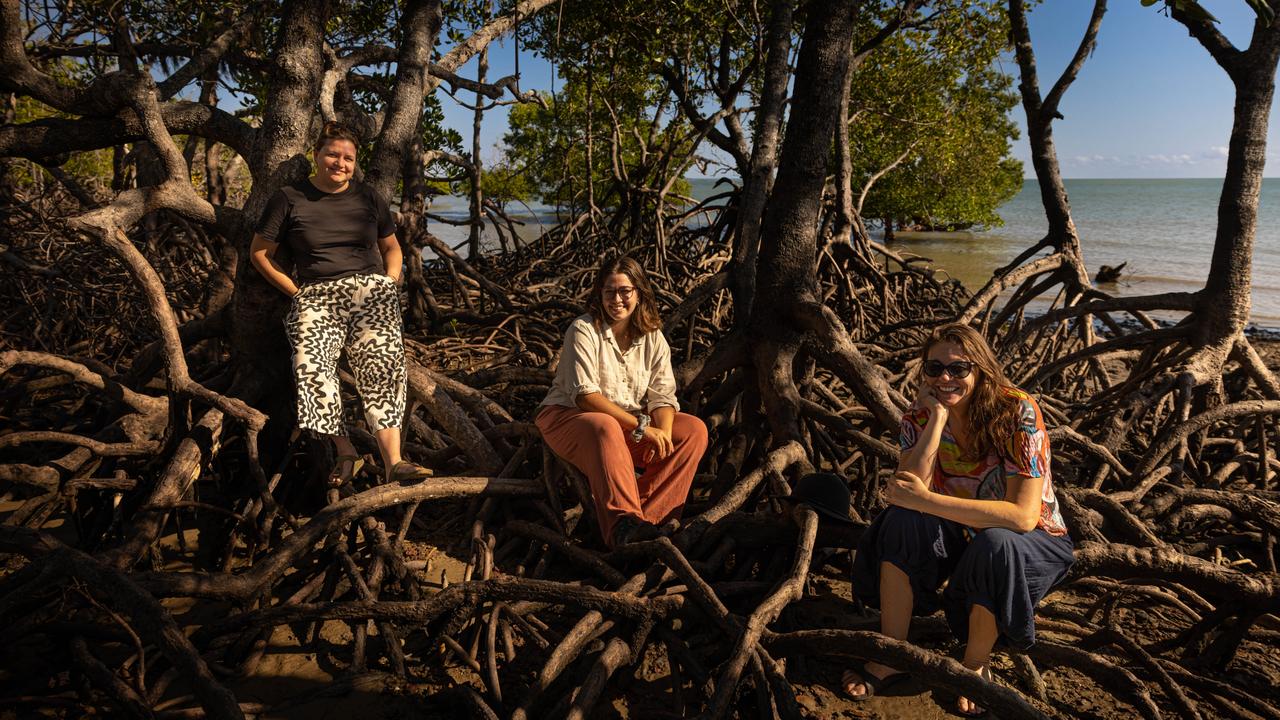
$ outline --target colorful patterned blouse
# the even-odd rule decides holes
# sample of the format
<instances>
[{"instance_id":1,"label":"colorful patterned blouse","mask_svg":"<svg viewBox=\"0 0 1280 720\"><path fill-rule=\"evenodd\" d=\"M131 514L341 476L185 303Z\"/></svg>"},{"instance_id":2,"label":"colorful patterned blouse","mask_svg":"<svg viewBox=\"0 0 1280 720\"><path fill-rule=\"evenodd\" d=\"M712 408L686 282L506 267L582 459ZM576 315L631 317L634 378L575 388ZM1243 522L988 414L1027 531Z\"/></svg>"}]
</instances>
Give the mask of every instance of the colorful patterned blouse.
<instances>
[{"instance_id":1,"label":"colorful patterned blouse","mask_svg":"<svg viewBox=\"0 0 1280 720\"><path fill-rule=\"evenodd\" d=\"M1026 392L1009 387L1005 393L1020 400L1021 410L1018 428L1005 446L980 460L963 459L954 436L944 426L937 455L937 464L931 484L932 491L960 498L1005 499L1007 478L1011 474L1019 474L1035 478L1043 478L1042 505L1038 527L1055 536L1067 535L1067 531L1054 494L1050 466L1050 445L1040 408ZM929 410L913 404L902 417L899 448L904 452L915 445L930 416Z\"/></svg>"}]
</instances>

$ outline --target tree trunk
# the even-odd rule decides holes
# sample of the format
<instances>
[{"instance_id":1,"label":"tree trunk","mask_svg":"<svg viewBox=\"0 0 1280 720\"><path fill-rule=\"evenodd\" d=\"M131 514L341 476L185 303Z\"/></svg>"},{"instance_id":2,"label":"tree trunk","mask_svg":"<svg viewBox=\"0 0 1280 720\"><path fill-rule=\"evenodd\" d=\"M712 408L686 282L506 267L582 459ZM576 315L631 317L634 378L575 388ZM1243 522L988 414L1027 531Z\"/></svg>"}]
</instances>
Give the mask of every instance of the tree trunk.
<instances>
[{"instance_id":1,"label":"tree trunk","mask_svg":"<svg viewBox=\"0 0 1280 720\"><path fill-rule=\"evenodd\" d=\"M482 180L481 135L484 113L485 97L478 93L475 98L476 104L473 117L473 126L470 200L470 221L468 245L468 259L475 261L481 254L481 242L484 224ZM485 83L488 67L488 53L486 48L480 51L478 59L477 82ZM483 15L487 21L488 12Z\"/></svg>"},{"instance_id":2,"label":"tree trunk","mask_svg":"<svg viewBox=\"0 0 1280 720\"><path fill-rule=\"evenodd\" d=\"M419 139L419 128L424 95L435 86L427 70L442 22L442 13L439 0L414 0L405 4L401 26L403 40L397 55L396 82L365 178L386 200L391 200L408 152Z\"/></svg>"},{"instance_id":3,"label":"tree trunk","mask_svg":"<svg viewBox=\"0 0 1280 720\"><path fill-rule=\"evenodd\" d=\"M206 198L212 205L225 205L227 197L227 183L221 165L221 159L218 142L205 138L204 143L204 174L206 190ZM201 90L200 103L214 107L217 103L217 73L212 71L201 80Z\"/></svg>"},{"instance_id":4,"label":"tree trunk","mask_svg":"<svg viewBox=\"0 0 1280 720\"><path fill-rule=\"evenodd\" d=\"M1095 47L1097 34L1106 8L1106 0L1095 0L1090 22L1072 59L1046 97L1041 95L1034 53L1023 0L1009 0L1009 23L1020 78L1019 89L1026 117L1032 160L1049 228L1046 235L1040 242L1024 251L1011 263L996 271L991 280L976 293L958 319L962 322L971 322L1007 288L1029 279L1040 272L1053 272L1056 279L1065 285L1067 304L1073 304L1091 285L1084 263L1077 231L1073 221L1052 135L1052 122L1061 118L1058 107L1062 97ZM1022 265L1044 248L1052 248L1056 266L1034 271ZM1006 314L1014 308L1012 303L1006 310Z\"/></svg>"},{"instance_id":5,"label":"tree trunk","mask_svg":"<svg viewBox=\"0 0 1280 720\"><path fill-rule=\"evenodd\" d=\"M1011 0L1009 7L1010 21L1020 78L1019 89L1026 117L1032 162L1049 228L1045 242L1056 250L1079 253L1078 235L1073 221L1053 138L1052 124L1059 114L1055 105L1047 108L1041 96L1035 57L1031 41L1023 0ZM1098 0L1094 11L1099 20L1105 9L1105 0Z\"/></svg>"},{"instance_id":6,"label":"tree trunk","mask_svg":"<svg viewBox=\"0 0 1280 720\"><path fill-rule=\"evenodd\" d=\"M1053 87L1047 98L1041 99L1034 56L1022 0L1011 0L1009 6L1010 22L1021 79L1019 88L1028 124L1028 137L1032 152L1032 160L1048 222L1049 230L1044 242L1062 255L1070 294L1078 294L1081 289L1089 287L1077 230L1072 219L1066 190L1062 178L1052 134L1052 122L1059 117L1058 105L1063 94L1074 80L1087 57L1092 53L1102 18L1106 10L1106 0L1096 0L1089 24L1073 59Z\"/></svg>"},{"instance_id":7,"label":"tree trunk","mask_svg":"<svg viewBox=\"0 0 1280 720\"><path fill-rule=\"evenodd\" d=\"M1207 368L1207 375L1216 375L1221 362L1249 321L1252 256L1266 153L1266 142L1280 49L1280 21L1267 26L1258 20L1249 49L1236 55L1225 66L1235 86L1236 95L1225 177L1220 197L1214 250L1205 287L1200 294L1195 313L1199 318L1193 344L1216 349L1212 354L1220 357L1215 367Z\"/></svg>"},{"instance_id":8,"label":"tree trunk","mask_svg":"<svg viewBox=\"0 0 1280 720\"><path fill-rule=\"evenodd\" d=\"M792 377L792 362L804 339L795 317L799 305L819 300L816 278L817 229L823 205L823 193L839 111L845 73L852 54L851 42L855 9L841 0L820 0L810 5L795 76L790 117L782 147L775 185L762 226L759 261L755 282L757 296L772 299L752 306L748 330L763 398L776 445L799 437L798 396Z\"/></svg>"},{"instance_id":9,"label":"tree trunk","mask_svg":"<svg viewBox=\"0 0 1280 720\"><path fill-rule=\"evenodd\" d=\"M1272 53L1269 67L1255 67L1238 84L1233 129L1228 150L1226 174L1220 197L1215 245L1207 281L1200 305L1200 312L1221 322L1205 323L1240 330L1247 324L1250 307L1251 263L1264 165L1269 114L1275 85L1276 55Z\"/></svg>"},{"instance_id":10,"label":"tree trunk","mask_svg":"<svg viewBox=\"0 0 1280 720\"><path fill-rule=\"evenodd\" d=\"M273 53L275 82L265 104L266 111L254 146L248 159L254 182L245 204L242 225L235 234L234 241L240 252L236 291L232 307L231 348L241 369L239 374L253 373L261 380L283 380L287 369L288 348L279 325L285 309L284 297L251 267L247 251L254 224L272 194L282 185L304 178L310 170L308 154L324 65L323 53L324 31L330 8L328 0L295 0L284 5L278 43Z\"/></svg>"},{"instance_id":11,"label":"tree trunk","mask_svg":"<svg viewBox=\"0 0 1280 720\"><path fill-rule=\"evenodd\" d=\"M792 4L789 0L777 0L772 4L770 21L765 43L767 56L765 64L763 89L751 159L751 173L744 183L733 252L732 290L734 305L738 310L738 324L742 324L750 315L754 299L761 224L766 203L773 188L773 174L777 161L777 147L782 128L788 82L790 77L789 58L791 48Z\"/></svg>"}]
</instances>

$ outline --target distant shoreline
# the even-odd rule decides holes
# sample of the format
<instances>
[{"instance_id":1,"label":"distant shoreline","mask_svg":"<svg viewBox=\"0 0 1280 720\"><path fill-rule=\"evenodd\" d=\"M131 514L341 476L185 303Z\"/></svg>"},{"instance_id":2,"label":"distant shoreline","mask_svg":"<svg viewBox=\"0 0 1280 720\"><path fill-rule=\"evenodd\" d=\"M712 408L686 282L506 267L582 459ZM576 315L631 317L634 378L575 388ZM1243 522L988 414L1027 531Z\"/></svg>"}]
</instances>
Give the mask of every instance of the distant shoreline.
<instances>
[{"instance_id":1,"label":"distant shoreline","mask_svg":"<svg viewBox=\"0 0 1280 720\"><path fill-rule=\"evenodd\" d=\"M1197 291L1204 286L1212 253L1222 178L1072 178L1065 180L1090 275L1103 265L1128 264L1118 283L1100 286L1104 291L1121 296ZM1042 237L1048 228L1036 181L1027 178L1018 194L998 210L1005 223L1002 227L941 234L901 233L891 246L896 250L932 259L930 265L976 292L1000 268ZM1263 185L1254 251L1251 321L1268 334L1280 331L1280 178L1268 178ZM537 202L507 204L508 212L527 223L519 232L525 241L556 222L555 209ZM432 213L455 220L467 218L467 198L440 196L432 201ZM732 176L691 178L691 196L700 201L720 191L714 184L723 179L740 182ZM467 228L432 221L429 230L452 245L465 241ZM486 247L497 247L491 228L486 230Z\"/></svg>"}]
</instances>

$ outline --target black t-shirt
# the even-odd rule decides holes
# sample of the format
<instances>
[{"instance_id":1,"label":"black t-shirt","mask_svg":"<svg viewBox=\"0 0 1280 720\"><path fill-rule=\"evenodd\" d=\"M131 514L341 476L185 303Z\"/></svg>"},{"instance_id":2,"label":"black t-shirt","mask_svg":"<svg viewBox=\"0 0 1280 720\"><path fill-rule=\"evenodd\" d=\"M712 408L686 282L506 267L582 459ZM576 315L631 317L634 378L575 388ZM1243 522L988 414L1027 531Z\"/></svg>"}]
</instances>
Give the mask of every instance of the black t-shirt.
<instances>
[{"instance_id":1,"label":"black t-shirt","mask_svg":"<svg viewBox=\"0 0 1280 720\"><path fill-rule=\"evenodd\" d=\"M361 273L380 273L386 271L377 244L378 239L394 234L396 227L389 207L370 186L352 180L344 191L328 194L317 188L307 179L278 190L269 201L256 229L258 235L270 242L285 242L293 253L297 279L301 283L333 280Z\"/></svg>"}]
</instances>

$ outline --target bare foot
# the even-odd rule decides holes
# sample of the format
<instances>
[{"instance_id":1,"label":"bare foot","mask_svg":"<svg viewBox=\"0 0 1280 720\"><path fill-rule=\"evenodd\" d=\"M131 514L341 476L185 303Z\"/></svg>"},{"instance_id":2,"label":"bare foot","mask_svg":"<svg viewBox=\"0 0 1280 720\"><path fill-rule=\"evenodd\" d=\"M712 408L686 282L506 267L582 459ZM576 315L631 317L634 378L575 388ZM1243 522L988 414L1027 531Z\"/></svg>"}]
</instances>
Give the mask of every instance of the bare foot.
<instances>
[{"instance_id":1,"label":"bare foot","mask_svg":"<svg viewBox=\"0 0 1280 720\"><path fill-rule=\"evenodd\" d=\"M981 717L986 715L986 709L966 697L962 696L957 699L957 705L956 709L959 714L966 717ZM989 682L993 680L988 666L984 664L983 666L976 668L970 668L978 675Z\"/></svg>"}]
</instances>

